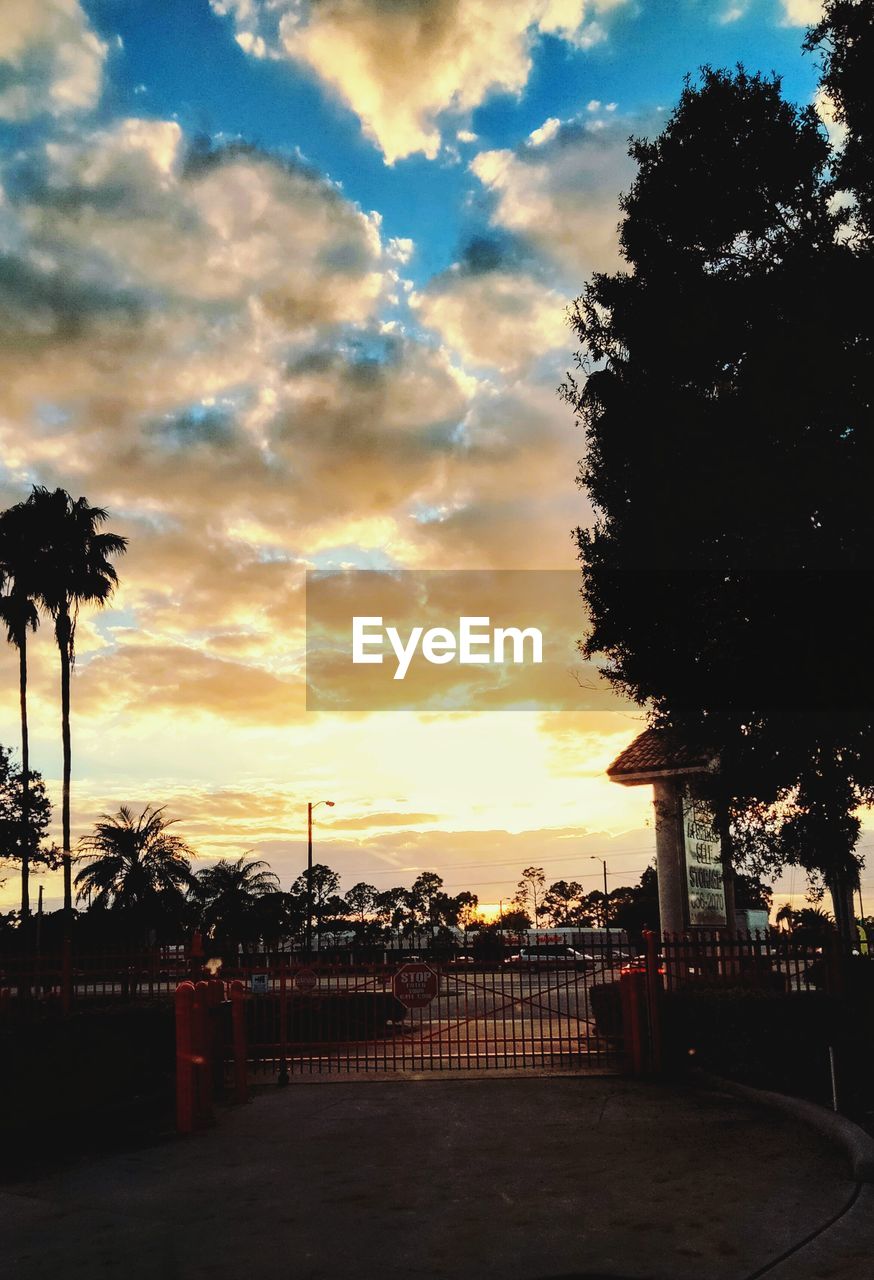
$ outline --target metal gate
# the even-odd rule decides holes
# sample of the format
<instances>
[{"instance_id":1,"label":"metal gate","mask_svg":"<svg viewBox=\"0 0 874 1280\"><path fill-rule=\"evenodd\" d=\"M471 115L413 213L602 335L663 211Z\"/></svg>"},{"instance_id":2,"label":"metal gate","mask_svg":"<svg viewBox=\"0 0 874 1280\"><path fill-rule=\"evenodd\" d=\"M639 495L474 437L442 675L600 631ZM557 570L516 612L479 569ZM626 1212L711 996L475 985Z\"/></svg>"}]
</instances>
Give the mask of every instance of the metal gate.
<instances>
[{"instance_id":1,"label":"metal gate","mask_svg":"<svg viewBox=\"0 0 874 1280\"><path fill-rule=\"evenodd\" d=\"M618 979L621 965L629 959L606 948L577 960L547 954L483 964L466 958L443 962L399 957L389 963L367 965L290 963L247 975L248 1058L256 1077L309 1075L330 1073L464 1071L486 1069L610 1069L617 1065L621 1052L622 1021ZM411 999L404 971L418 969L418 985Z\"/></svg>"}]
</instances>

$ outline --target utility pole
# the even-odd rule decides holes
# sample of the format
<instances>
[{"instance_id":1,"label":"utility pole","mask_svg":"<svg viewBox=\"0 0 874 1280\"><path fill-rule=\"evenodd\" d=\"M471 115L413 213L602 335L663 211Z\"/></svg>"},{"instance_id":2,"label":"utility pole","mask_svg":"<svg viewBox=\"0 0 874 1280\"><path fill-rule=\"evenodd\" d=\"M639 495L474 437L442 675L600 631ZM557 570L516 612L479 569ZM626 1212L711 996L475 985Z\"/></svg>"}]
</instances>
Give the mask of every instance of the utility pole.
<instances>
[{"instance_id":1,"label":"utility pole","mask_svg":"<svg viewBox=\"0 0 874 1280\"><path fill-rule=\"evenodd\" d=\"M602 864L603 872L603 917L604 927L606 934L606 954L609 963L612 959L612 948L610 932L608 886L607 876L608 876L606 859L599 858L594 855L590 855L590 860L594 860Z\"/></svg>"},{"instance_id":2,"label":"utility pole","mask_svg":"<svg viewBox=\"0 0 874 1280\"><path fill-rule=\"evenodd\" d=\"M334 802L329 800L314 802L308 802L308 825L306 893L307 903L306 928L306 954L309 959L312 953L313 888L312 884L313 864L313 812L321 803L329 807L334 807Z\"/></svg>"}]
</instances>

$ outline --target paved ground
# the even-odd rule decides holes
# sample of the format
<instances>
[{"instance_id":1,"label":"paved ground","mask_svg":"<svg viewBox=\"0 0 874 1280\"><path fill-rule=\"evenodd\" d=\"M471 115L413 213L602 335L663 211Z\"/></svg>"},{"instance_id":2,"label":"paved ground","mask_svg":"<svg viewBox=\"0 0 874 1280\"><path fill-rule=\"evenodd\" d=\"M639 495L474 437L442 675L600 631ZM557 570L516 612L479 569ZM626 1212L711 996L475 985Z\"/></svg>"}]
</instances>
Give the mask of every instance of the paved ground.
<instances>
[{"instance_id":1,"label":"paved ground","mask_svg":"<svg viewBox=\"0 0 874 1280\"><path fill-rule=\"evenodd\" d=\"M717 1094L687 1094L612 1078L432 1079L419 1082L331 1081L298 1084L221 1115L217 1128L197 1136L91 1162L0 1192L0 1254L8 1280L42 1280L53 1275L128 1280L379 1280L391 1278L536 1280L607 1277L640 1280L747 1280L845 1208L854 1190L843 1154L791 1119ZM868 1190L835 1227L767 1275L775 1280L857 1280L874 1275L874 1216ZM867 1242L859 1225L871 1220Z\"/></svg>"}]
</instances>

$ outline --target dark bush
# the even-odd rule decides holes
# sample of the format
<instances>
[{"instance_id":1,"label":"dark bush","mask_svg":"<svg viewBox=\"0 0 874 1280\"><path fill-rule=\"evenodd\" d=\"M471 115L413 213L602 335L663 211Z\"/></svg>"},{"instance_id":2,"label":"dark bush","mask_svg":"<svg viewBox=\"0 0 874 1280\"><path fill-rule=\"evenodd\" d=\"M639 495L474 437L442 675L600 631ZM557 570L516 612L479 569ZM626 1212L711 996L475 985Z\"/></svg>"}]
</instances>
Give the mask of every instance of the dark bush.
<instances>
[{"instance_id":1,"label":"dark bush","mask_svg":"<svg viewBox=\"0 0 874 1280\"><path fill-rule=\"evenodd\" d=\"M175 1032L172 1000L80 1006L65 1020L58 1009L37 1004L11 1007L0 1023L0 1083L4 1104L0 1118L0 1146L3 1172L8 1173L25 1168L43 1152L84 1149L139 1130L158 1132L172 1124L175 1062Z\"/></svg>"}]
</instances>

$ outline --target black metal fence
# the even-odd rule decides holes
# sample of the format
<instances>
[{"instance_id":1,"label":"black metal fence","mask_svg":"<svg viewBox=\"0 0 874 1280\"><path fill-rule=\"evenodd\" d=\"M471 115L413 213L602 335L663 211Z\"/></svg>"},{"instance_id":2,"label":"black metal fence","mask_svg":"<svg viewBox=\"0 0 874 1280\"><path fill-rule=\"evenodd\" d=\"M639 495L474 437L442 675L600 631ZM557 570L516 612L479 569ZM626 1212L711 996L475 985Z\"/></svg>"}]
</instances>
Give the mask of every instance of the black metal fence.
<instances>
[{"instance_id":1,"label":"black metal fence","mask_svg":"<svg viewBox=\"0 0 874 1280\"><path fill-rule=\"evenodd\" d=\"M765 933L729 935L724 932L697 931L687 935L665 935L662 941L659 965L665 988L669 991L692 987L721 987L744 988L779 995L802 992L826 992L837 994L842 990L848 957L846 948L841 945L836 937L815 941L803 941L775 929ZM867 963L868 956L856 958Z\"/></svg>"}]
</instances>

